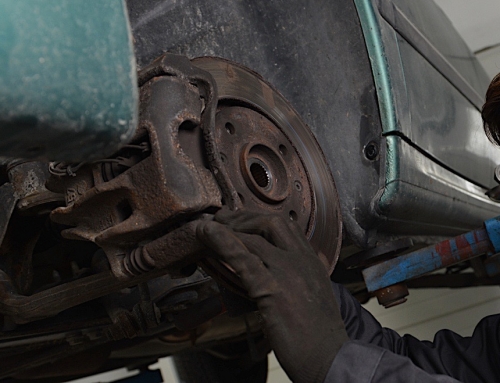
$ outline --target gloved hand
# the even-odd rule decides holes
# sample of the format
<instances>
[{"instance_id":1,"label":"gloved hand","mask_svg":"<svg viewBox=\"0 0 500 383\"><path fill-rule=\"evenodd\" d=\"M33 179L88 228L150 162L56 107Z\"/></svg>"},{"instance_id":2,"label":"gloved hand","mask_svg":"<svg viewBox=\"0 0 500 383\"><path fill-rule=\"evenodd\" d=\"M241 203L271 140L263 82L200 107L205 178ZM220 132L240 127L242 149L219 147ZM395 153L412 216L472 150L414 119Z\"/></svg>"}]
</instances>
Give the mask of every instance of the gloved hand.
<instances>
[{"instance_id":1,"label":"gloved hand","mask_svg":"<svg viewBox=\"0 0 500 383\"><path fill-rule=\"evenodd\" d=\"M279 362L292 381L299 383L308 383L323 382L334 358L340 348L348 339L345 329L326 269L295 222L287 221L276 215L266 215L241 211L235 212L221 210L215 216L215 221L203 221L197 228L197 237L223 261L235 270L248 292L249 297L255 300L262 316L268 338Z\"/></svg>"}]
</instances>

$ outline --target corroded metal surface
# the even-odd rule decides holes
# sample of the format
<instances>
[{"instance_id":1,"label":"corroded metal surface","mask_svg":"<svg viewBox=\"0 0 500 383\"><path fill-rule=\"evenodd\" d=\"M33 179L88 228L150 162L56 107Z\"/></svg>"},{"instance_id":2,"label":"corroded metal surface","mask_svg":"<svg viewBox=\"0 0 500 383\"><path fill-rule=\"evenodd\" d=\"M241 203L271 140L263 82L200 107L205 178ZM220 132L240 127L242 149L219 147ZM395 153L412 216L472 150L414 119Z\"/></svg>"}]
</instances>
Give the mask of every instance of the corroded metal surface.
<instances>
[{"instance_id":1,"label":"corroded metal surface","mask_svg":"<svg viewBox=\"0 0 500 383\"><path fill-rule=\"evenodd\" d=\"M234 292L245 295L238 276L222 262L206 260L209 251L196 238L196 227L199 219L212 219L214 213L223 206L278 213L298 222L328 268L332 269L337 259L341 228L337 197L332 179L318 145L307 127L283 98L251 71L215 58L195 62L209 67L209 71L195 66L185 57L164 55L139 73L141 104L139 126L132 140L111 157L87 163L11 163L5 198L11 200L5 219L6 236L0 248L0 256L11 261L0 273L0 336L6 349L6 339L21 355L31 343L23 337L35 334L43 339L32 358L23 358L23 363L16 364L14 358L5 361L3 376L15 374L28 367L40 366L76 352L85 352L100 345L163 334L167 340L180 334L200 337L224 311L246 313L255 310L254 305L238 305L233 302ZM90 308L81 318L81 323L68 327L68 321ZM54 321L62 325L57 330L53 324L39 329L38 324ZM224 325L223 334L241 333ZM15 241L26 244L15 251ZM215 283L214 279L232 290L224 289ZM224 69L223 77L213 68ZM225 93L218 97L219 84ZM43 272L36 272L37 267L47 267Z\"/></svg>"},{"instance_id":2,"label":"corroded metal surface","mask_svg":"<svg viewBox=\"0 0 500 383\"><path fill-rule=\"evenodd\" d=\"M53 211L52 220L72 227L61 234L67 238L93 241L105 251L116 276L123 278L130 276L124 265L124 257L141 243L154 240L183 222L193 219L199 213L219 208L221 204L221 192L212 172L187 154L186 146L196 146L202 152L196 130L201 129L201 113L204 107L198 88L184 79L173 76L158 76L146 81L141 88L141 103L140 126L136 135L136 145L146 140L150 146L150 153L114 178L105 181L102 170L104 164L97 164L79 169L77 177L68 180L66 186L67 206ZM182 130L188 130L191 135L186 140ZM120 152L115 159L121 159ZM110 172L105 172L107 179Z\"/></svg>"},{"instance_id":3,"label":"corroded metal surface","mask_svg":"<svg viewBox=\"0 0 500 383\"><path fill-rule=\"evenodd\" d=\"M124 278L156 268L182 266L190 261L194 263L202 250L190 228L174 230L205 212L213 212L224 204L233 209L241 207L251 210L278 213L299 223L329 270L333 269L338 256L341 226L338 201L332 178L317 142L299 117L280 95L249 70L217 59L204 59L195 61L202 69L194 67L183 56L163 55L140 73L141 95L140 125L134 140L112 158L91 165L53 166L51 172L62 179L53 183L55 190L64 189L67 206L54 210L51 216L53 221L72 227L62 232L65 238L93 241L105 251L116 276ZM216 265L231 280L231 271ZM221 86L225 93L217 98L217 89ZM217 76L214 82L210 70ZM76 173L76 177L63 177Z\"/></svg>"},{"instance_id":4,"label":"corroded metal surface","mask_svg":"<svg viewBox=\"0 0 500 383\"><path fill-rule=\"evenodd\" d=\"M296 220L303 229L305 233L309 233L313 222L311 218L313 207L312 193L306 170L298 154L294 149L286 136L276 125L263 115L249 108L237 106L229 106L221 105L216 117L216 132L221 156L227 168L234 186L239 194L244 208L251 211L268 211L282 215L287 219Z\"/></svg>"},{"instance_id":5,"label":"corroded metal surface","mask_svg":"<svg viewBox=\"0 0 500 383\"><path fill-rule=\"evenodd\" d=\"M135 285L153 278L161 276L162 271L157 271L127 280L119 280L114 275L109 272L104 272L51 288L30 296L26 296L16 293L8 277L2 272L0 272L0 313L11 316L16 323L25 323L39 319L53 316L64 310L89 301L118 290Z\"/></svg>"},{"instance_id":6,"label":"corroded metal surface","mask_svg":"<svg viewBox=\"0 0 500 383\"><path fill-rule=\"evenodd\" d=\"M197 222L193 221L182 226L174 230L163 236L133 250L126 255L124 265L126 270L132 275L137 275L155 269L162 269L167 268L171 270L180 268L187 265L197 262L207 251L206 247L196 238L196 230Z\"/></svg>"},{"instance_id":7,"label":"corroded metal surface","mask_svg":"<svg viewBox=\"0 0 500 383\"><path fill-rule=\"evenodd\" d=\"M264 142L274 153L284 161L286 170L292 174L302 173L301 177L291 180L294 184L297 179L302 185L292 184L291 196L302 186L302 190L297 195L302 195L303 200L293 209L304 223L306 212L309 208L309 222L306 230L311 244L331 272L336 264L340 250L342 226L338 196L330 170L320 147L310 130L290 104L273 88L254 72L237 64L219 58L200 58L193 60L193 64L211 74L216 81L219 100L219 113L223 112L226 106L242 106L261 115L273 125L266 134L273 134L286 140L280 142L287 147L290 157L300 159L301 165L289 161L279 151L279 147ZM266 203L266 211L278 211L280 204ZM252 192L251 197L256 202L255 206L262 204L263 200ZM217 133L223 135L227 132L221 121ZM304 200L307 199L307 190L303 190L308 188L311 196L310 209ZM240 175L236 175L231 179L235 184ZM267 140L263 131L261 139ZM295 165L302 170L294 170ZM302 184L305 175L307 181ZM251 117L254 122L259 119ZM301 219L299 213L304 212ZM266 121L266 126L270 126Z\"/></svg>"},{"instance_id":8,"label":"corroded metal surface","mask_svg":"<svg viewBox=\"0 0 500 383\"><path fill-rule=\"evenodd\" d=\"M406 295L407 297L409 294L407 286L403 283L399 283L394 285L383 288L374 292L380 305L382 305L386 308L390 308L403 303L407 301Z\"/></svg>"}]
</instances>

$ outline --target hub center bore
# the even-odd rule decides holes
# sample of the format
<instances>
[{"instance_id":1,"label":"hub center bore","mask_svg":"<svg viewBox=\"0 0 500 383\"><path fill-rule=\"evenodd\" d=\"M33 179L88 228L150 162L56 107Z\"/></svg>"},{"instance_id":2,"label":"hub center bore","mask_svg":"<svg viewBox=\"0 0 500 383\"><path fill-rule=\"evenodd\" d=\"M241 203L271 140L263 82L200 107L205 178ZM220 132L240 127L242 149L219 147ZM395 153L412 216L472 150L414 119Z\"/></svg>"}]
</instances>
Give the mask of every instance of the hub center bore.
<instances>
[{"instance_id":1,"label":"hub center bore","mask_svg":"<svg viewBox=\"0 0 500 383\"><path fill-rule=\"evenodd\" d=\"M262 143L256 144L248 144L244 146L240 155L240 167L241 173L248 187L253 193L257 197L264 202L274 204L284 201L290 193L290 179L285 164L278 153L269 146Z\"/></svg>"},{"instance_id":2,"label":"hub center bore","mask_svg":"<svg viewBox=\"0 0 500 383\"><path fill-rule=\"evenodd\" d=\"M262 188L263 190L268 191L271 189L273 184L272 175L267 167L263 162L256 158L249 159L249 167L251 175L258 186Z\"/></svg>"}]
</instances>

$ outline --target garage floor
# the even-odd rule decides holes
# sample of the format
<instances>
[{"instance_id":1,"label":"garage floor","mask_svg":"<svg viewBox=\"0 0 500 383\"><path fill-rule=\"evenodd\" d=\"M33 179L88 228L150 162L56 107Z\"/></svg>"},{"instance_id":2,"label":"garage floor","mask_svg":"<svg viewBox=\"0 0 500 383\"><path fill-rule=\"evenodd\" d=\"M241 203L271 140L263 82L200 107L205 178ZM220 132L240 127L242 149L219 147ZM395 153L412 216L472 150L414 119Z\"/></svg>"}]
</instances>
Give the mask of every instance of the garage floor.
<instances>
[{"instance_id":1,"label":"garage floor","mask_svg":"<svg viewBox=\"0 0 500 383\"><path fill-rule=\"evenodd\" d=\"M463 335L470 335L476 323L482 318L487 315L500 312L500 289L496 287L480 287L460 290L439 289L412 290L407 303L392 309L387 310L378 305L376 301L372 299L366 306L384 326L393 328L402 334L409 333L422 339L432 340L434 333L442 328L449 328ZM498 21L500 14L500 0L435 0L450 18L469 46L477 55L491 77L500 72L500 25ZM125 370L74 381L79 383L110 382L128 375ZM162 371L164 382L171 383L180 383L176 376L170 358L165 358L158 363ZM273 356L270 365L269 383L281 383L290 382Z\"/></svg>"}]
</instances>

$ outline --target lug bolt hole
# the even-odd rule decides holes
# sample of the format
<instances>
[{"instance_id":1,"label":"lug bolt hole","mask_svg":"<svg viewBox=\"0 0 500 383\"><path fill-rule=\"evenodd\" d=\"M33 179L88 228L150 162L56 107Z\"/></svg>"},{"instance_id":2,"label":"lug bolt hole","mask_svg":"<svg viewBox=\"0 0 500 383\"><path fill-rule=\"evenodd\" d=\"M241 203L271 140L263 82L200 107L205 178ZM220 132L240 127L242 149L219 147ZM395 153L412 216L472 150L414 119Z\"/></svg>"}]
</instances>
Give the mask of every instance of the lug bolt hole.
<instances>
[{"instance_id":1,"label":"lug bolt hole","mask_svg":"<svg viewBox=\"0 0 500 383\"><path fill-rule=\"evenodd\" d=\"M225 128L228 133L232 135L235 133L235 129L234 125L229 122L228 121L225 125Z\"/></svg>"},{"instance_id":2,"label":"lug bolt hole","mask_svg":"<svg viewBox=\"0 0 500 383\"><path fill-rule=\"evenodd\" d=\"M284 156L286 156L288 151L289 150L285 147L287 146L281 145L279 145L279 152Z\"/></svg>"},{"instance_id":3,"label":"lug bolt hole","mask_svg":"<svg viewBox=\"0 0 500 383\"><path fill-rule=\"evenodd\" d=\"M250 170L251 174L258 186L259 186L264 189L269 187L270 185L270 177L269 173L265 167L259 163L257 162L253 162L250 166Z\"/></svg>"},{"instance_id":4,"label":"lug bolt hole","mask_svg":"<svg viewBox=\"0 0 500 383\"><path fill-rule=\"evenodd\" d=\"M369 142L366 146L364 150L365 157L369 160L372 161L376 159L377 159L379 152L379 148L377 143L375 142Z\"/></svg>"},{"instance_id":5,"label":"lug bolt hole","mask_svg":"<svg viewBox=\"0 0 500 383\"><path fill-rule=\"evenodd\" d=\"M224 153L220 153L220 158L223 164L224 163L227 161L227 158L225 154Z\"/></svg>"},{"instance_id":6,"label":"lug bolt hole","mask_svg":"<svg viewBox=\"0 0 500 383\"><path fill-rule=\"evenodd\" d=\"M294 184L295 189L300 192L301 190L302 192L302 185L299 181L295 181Z\"/></svg>"},{"instance_id":7,"label":"lug bolt hole","mask_svg":"<svg viewBox=\"0 0 500 383\"><path fill-rule=\"evenodd\" d=\"M297 213L293 210L292 209L289 213L289 216L290 220L295 221L297 221L298 217Z\"/></svg>"}]
</instances>

